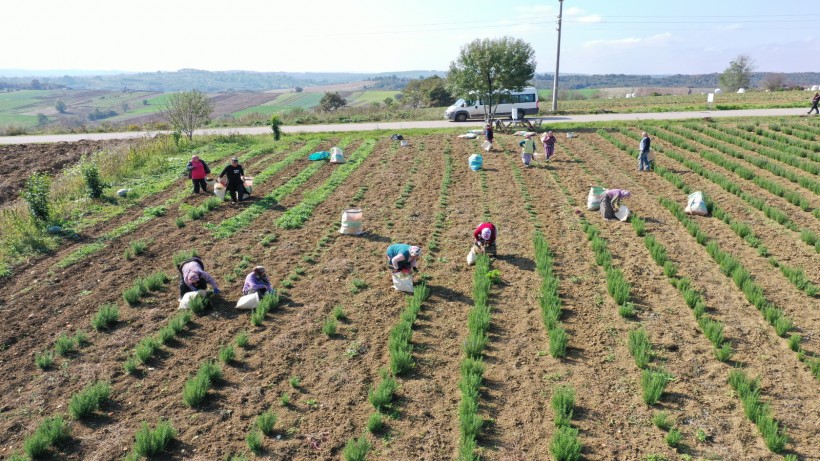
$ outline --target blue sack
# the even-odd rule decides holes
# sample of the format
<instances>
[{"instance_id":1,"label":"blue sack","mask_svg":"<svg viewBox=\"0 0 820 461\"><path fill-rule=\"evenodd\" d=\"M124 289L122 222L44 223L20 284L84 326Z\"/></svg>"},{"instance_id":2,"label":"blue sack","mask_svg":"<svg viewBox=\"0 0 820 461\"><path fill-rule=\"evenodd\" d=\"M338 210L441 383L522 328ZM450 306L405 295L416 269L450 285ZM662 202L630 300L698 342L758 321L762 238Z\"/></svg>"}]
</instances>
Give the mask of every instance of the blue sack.
<instances>
[{"instance_id":1,"label":"blue sack","mask_svg":"<svg viewBox=\"0 0 820 461\"><path fill-rule=\"evenodd\" d=\"M321 152L316 152L312 154L309 156L309 160L313 161L326 160L330 158L330 153L326 151L319 151Z\"/></svg>"}]
</instances>

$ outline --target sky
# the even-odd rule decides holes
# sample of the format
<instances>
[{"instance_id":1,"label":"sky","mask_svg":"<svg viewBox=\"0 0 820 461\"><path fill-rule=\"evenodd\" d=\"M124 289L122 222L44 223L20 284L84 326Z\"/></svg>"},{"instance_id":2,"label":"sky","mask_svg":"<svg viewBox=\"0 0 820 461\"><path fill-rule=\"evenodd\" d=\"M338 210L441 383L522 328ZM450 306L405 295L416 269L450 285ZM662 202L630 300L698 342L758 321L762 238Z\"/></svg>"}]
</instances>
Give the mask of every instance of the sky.
<instances>
[{"instance_id":1,"label":"sky","mask_svg":"<svg viewBox=\"0 0 820 461\"><path fill-rule=\"evenodd\" d=\"M185 68L271 72L389 72L419 70L447 70L463 46L476 39L508 36L526 41L534 48L538 74L555 72L559 0L402 0L322 0L300 1L274 0L234 0L227 2L180 0L142 0L133 3L120 0L39 0L11 2L4 6L0 42L5 44L0 55L0 76L3 69L124 71L129 72L173 71ZM751 57L758 72L820 72L820 0L617 0L564 0L559 73L610 74L692 74L722 72L739 54Z\"/></svg>"}]
</instances>

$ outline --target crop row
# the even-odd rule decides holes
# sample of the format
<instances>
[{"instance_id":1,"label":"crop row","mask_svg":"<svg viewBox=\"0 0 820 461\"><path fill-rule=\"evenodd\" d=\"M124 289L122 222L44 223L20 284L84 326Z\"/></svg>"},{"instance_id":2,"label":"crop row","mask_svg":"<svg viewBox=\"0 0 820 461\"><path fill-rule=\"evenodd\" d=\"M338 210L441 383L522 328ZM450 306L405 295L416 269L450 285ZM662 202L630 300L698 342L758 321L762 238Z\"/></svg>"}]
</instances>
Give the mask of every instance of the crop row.
<instances>
[{"instance_id":1,"label":"crop row","mask_svg":"<svg viewBox=\"0 0 820 461\"><path fill-rule=\"evenodd\" d=\"M353 153L348 161L335 169L328 179L319 187L303 195L302 202L284 212L276 221L276 225L285 229L301 228L304 223L312 214L316 207L325 200L366 160L373 151L375 143L375 139L368 139Z\"/></svg>"},{"instance_id":2,"label":"crop row","mask_svg":"<svg viewBox=\"0 0 820 461\"><path fill-rule=\"evenodd\" d=\"M795 223L781 210L768 204L761 198L744 191L734 182L722 175L706 168L696 162L692 161L677 153L670 150L659 150L658 151L671 158L683 164L699 175L713 182L728 192L737 196L764 213L765 216L795 232L799 232L801 240L805 243L815 248L816 252L820 252L820 238L812 231L808 229L802 229ZM625 145L605 132L599 130L599 134L623 150L629 149Z\"/></svg>"},{"instance_id":3,"label":"crop row","mask_svg":"<svg viewBox=\"0 0 820 461\"><path fill-rule=\"evenodd\" d=\"M675 146L684 149L697 153L704 159L722 167L730 171L779 197L783 197L789 202L805 211L811 211L811 204L802 194L784 187L779 183L768 179L745 167L728 159L724 156L713 152L705 151L698 152L695 146L691 145L687 139L683 137L679 137L669 133L662 133L663 139L671 143ZM666 129L684 136L690 136L692 133L687 133L681 129L666 125ZM662 136L658 132L653 133Z\"/></svg>"},{"instance_id":4,"label":"crop row","mask_svg":"<svg viewBox=\"0 0 820 461\"><path fill-rule=\"evenodd\" d=\"M438 210L435 217L433 230L428 241L428 248L431 254L426 257L426 261L432 261L433 257L432 253L438 252L440 245L439 239L444 228L447 214L446 210L449 203L450 187L452 183L452 174L453 170L452 157L452 147L449 143L444 147L443 155L445 162L445 167L440 188Z\"/></svg>"},{"instance_id":5,"label":"crop row","mask_svg":"<svg viewBox=\"0 0 820 461\"><path fill-rule=\"evenodd\" d=\"M774 266L779 268L786 278L796 287L809 296L815 296L820 290L817 286L807 279L802 269L788 266L777 260L774 256L770 256L766 247L750 226L737 220L706 196L707 207L711 214L722 221L750 246L756 249L759 255L763 257L768 257L769 262ZM682 180L681 176L657 164L655 170L660 176L685 193L689 194L694 191ZM598 132L601 136L617 146L629 156L628 148L606 132Z\"/></svg>"},{"instance_id":6,"label":"crop row","mask_svg":"<svg viewBox=\"0 0 820 461\"><path fill-rule=\"evenodd\" d=\"M684 213L678 203L661 197L660 202L665 207L681 222L690 234L702 245L706 248L707 252L719 266L724 275L732 279L737 287L743 292L747 300L759 310L766 321L774 328L777 335L783 337L794 328L793 321L778 307L766 299L763 289L754 281L751 275L735 257L721 250L717 242L704 233L695 222ZM797 341L796 351L799 359L807 364L815 378L820 380L820 360L802 349Z\"/></svg>"},{"instance_id":7,"label":"crop row","mask_svg":"<svg viewBox=\"0 0 820 461\"><path fill-rule=\"evenodd\" d=\"M690 130L709 136L709 138L699 138L699 142L727 154L747 161L761 168L769 171L816 193L820 194L820 185L814 179L799 175L767 160L740 152L736 151L726 144L734 145L800 169L814 175L820 174L820 165L802 160L797 156L774 149L764 147L758 144L740 139L734 135L725 133L702 125L691 123L685 123L684 126ZM678 132L686 133L685 129Z\"/></svg>"},{"instance_id":8,"label":"crop row","mask_svg":"<svg viewBox=\"0 0 820 461\"><path fill-rule=\"evenodd\" d=\"M803 135L803 131L796 136L800 139L795 139L794 130L788 127L784 129L780 124L770 123L768 130L756 125L745 125L739 124L736 130L728 126L715 124L714 127L719 130L756 144L775 149L800 157L809 159L816 162L820 162L820 156L815 153L820 152L820 148L811 135ZM789 137L778 132L787 130L788 130Z\"/></svg>"}]
</instances>

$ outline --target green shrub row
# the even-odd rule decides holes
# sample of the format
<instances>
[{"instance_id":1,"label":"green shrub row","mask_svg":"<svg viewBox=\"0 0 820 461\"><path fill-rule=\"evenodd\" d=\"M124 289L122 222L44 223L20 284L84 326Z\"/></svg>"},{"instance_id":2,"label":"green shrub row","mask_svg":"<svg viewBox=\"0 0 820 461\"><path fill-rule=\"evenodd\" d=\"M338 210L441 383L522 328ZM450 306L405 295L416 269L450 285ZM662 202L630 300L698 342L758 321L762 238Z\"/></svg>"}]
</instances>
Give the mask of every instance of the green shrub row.
<instances>
[{"instance_id":1,"label":"green shrub row","mask_svg":"<svg viewBox=\"0 0 820 461\"><path fill-rule=\"evenodd\" d=\"M791 125L782 125L778 123L770 123L768 130L758 126L744 126L738 125L737 129L715 125L714 128L726 133L768 148L791 154L797 157L806 158L816 162L820 162L820 155L816 154L820 151L820 146L814 140L814 136L802 129L795 130Z\"/></svg>"},{"instance_id":2,"label":"green shrub row","mask_svg":"<svg viewBox=\"0 0 820 461\"><path fill-rule=\"evenodd\" d=\"M143 421L140 428L135 435L135 440L133 449L125 459L125 461L137 461L144 458L151 459L162 452L177 435L177 431L170 422L162 420L157 423L156 428L152 429Z\"/></svg>"},{"instance_id":3,"label":"green shrub row","mask_svg":"<svg viewBox=\"0 0 820 461\"><path fill-rule=\"evenodd\" d=\"M459 439L458 460L469 461L480 459L476 453L477 445L477 440L483 425L483 419L479 414L479 405L480 389L483 379L484 370L483 351L488 339L487 334L490 324L491 309L489 303L489 294L492 282L488 275L490 271L490 260L487 255L483 254L478 256L473 274L473 307L468 315L468 336L464 344L465 356L461 364L461 377L459 383L461 398L459 406Z\"/></svg>"},{"instance_id":4,"label":"green shrub row","mask_svg":"<svg viewBox=\"0 0 820 461\"><path fill-rule=\"evenodd\" d=\"M407 177L407 181L402 189L400 196L395 202L394 205L397 209L402 209L410 195L415 187L414 176L418 169L418 164L421 157L417 156L414 159L412 167L408 170Z\"/></svg>"},{"instance_id":5,"label":"green shrub row","mask_svg":"<svg viewBox=\"0 0 820 461\"><path fill-rule=\"evenodd\" d=\"M807 188L816 193L820 193L820 188L815 180L802 176L797 175L790 170L786 170L781 166L771 162L768 159L775 160L800 169L813 175L820 173L820 164L801 159L799 155L792 153L793 148L786 148L782 150L772 149L757 143L744 140L742 131L725 128L733 133L732 134L719 131L713 128L696 123L684 123L678 132L683 134L690 130L705 134L708 138L698 138L700 143L718 150L733 157L742 159L762 169L768 170L775 174ZM769 158L765 159L734 151L729 145L736 146Z\"/></svg>"},{"instance_id":6,"label":"green shrub row","mask_svg":"<svg viewBox=\"0 0 820 461\"><path fill-rule=\"evenodd\" d=\"M763 257L768 256L768 250L749 225L735 220L725 211L706 196L708 207L714 217L720 219L725 223L740 237ZM815 296L820 292L820 288L810 282L806 277L802 269L790 267L779 262L775 258L770 256L769 260L772 265L779 268L786 278L796 287L810 296ZM687 194L691 193L691 188L683 182L679 175L660 166L656 166L656 172L671 183ZM637 222L641 221L639 217L633 215L631 219L637 235L641 236L643 231L635 227ZM804 231L801 236L805 242L814 245L812 240L813 234L809 235L808 231Z\"/></svg>"},{"instance_id":7,"label":"green shrub row","mask_svg":"<svg viewBox=\"0 0 820 461\"><path fill-rule=\"evenodd\" d=\"M224 239L229 237L247 226L267 210L272 208L284 197L296 190L324 166L324 162L313 162L294 177L265 196L253 203L238 214L217 224L206 224L205 227L209 229L216 238ZM319 144L318 139L308 143L257 175L254 179L255 186L257 186L268 178L280 172L298 160L303 160L307 154Z\"/></svg>"},{"instance_id":8,"label":"green shrub row","mask_svg":"<svg viewBox=\"0 0 820 461\"><path fill-rule=\"evenodd\" d=\"M215 383L222 379L222 371L221 367L211 360L206 360L200 367L196 375L190 378L186 383L183 390L183 402L191 408L195 408L201 405L207 394L208 389Z\"/></svg>"},{"instance_id":9,"label":"green shrub row","mask_svg":"<svg viewBox=\"0 0 820 461\"><path fill-rule=\"evenodd\" d=\"M23 443L23 452L31 459L36 459L44 457L48 454L50 448L56 448L68 441L70 438L70 429L67 421L62 416L46 417L38 426L34 433L25 439ZM11 455L21 458L19 455Z\"/></svg>"},{"instance_id":10,"label":"green shrub row","mask_svg":"<svg viewBox=\"0 0 820 461\"><path fill-rule=\"evenodd\" d=\"M280 294L277 290L272 293L268 293L260 298L260 301L258 305L250 315L250 321L255 326L261 326L263 323L266 315L280 303Z\"/></svg>"},{"instance_id":11,"label":"green shrub row","mask_svg":"<svg viewBox=\"0 0 820 461\"><path fill-rule=\"evenodd\" d=\"M414 365L412 355L413 347L411 343L412 335L412 328L422 304L429 294L429 289L424 282L415 286L412 298L408 299L407 306L401 314L400 319L390 331L388 342L388 348L390 355L390 369L394 376L402 376L411 370Z\"/></svg>"},{"instance_id":12,"label":"green shrub row","mask_svg":"<svg viewBox=\"0 0 820 461\"><path fill-rule=\"evenodd\" d=\"M130 306L135 306L140 303L140 299L150 292L158 291L164 287L170 280L170 278L165 272L156 272L144 278L137 278L132 286L123 291L123 297Z\"/></svg>"},{"instance_id":13,"label":"green shrub row","mask_svg":"<svg viewBox=\"0 0 820 461\"><path fill-rule=\"evenodd\" d=\"M729 375L728 381L731 387L736 391L743 406L744 412L748 419L756 424L768 449L774 453L779 453L783 451L789 438L772 415L769 405L762 403L760 396L760 386L759 379L749 379L741 369L733 369Z\"/></svg>"},{"instance_id":14,"label":"green shrub row","mask_svg":"<svg viewBox=\"0 0 820 461\"><path fill-rule=\"evenodd\" d=\"M570 423L573 414L575 402L575 391L570 387L559 386L555 390L551 400L551 404L554 412L555 424L557 428L550 442L550 451L555 461L577 461L581 459L582 446L578 439L578 430L571 427Z\"/></svg>"},{"instance_id":15,"label":"green shrub row","mask_svg":"<svg viewBox=\"0 0 820 461\"><path fill-rule=\"evenodd\" d=\"M155 336L142 339L134 348L132 356L128 358L124 364L124 370L130 374L137 373L138 364L146 364L158 351L161 346L169 342L183 331L185 327L192 319L190 312L184 311L169 319L168 324L159 330Z\"/></svg>"},{"instance_id":16,"label":"green shrub row","mask_svg":"<svg viewBox=\"0 0 820 461\"><path fill-rule=\"evenodd\" d=\"M664 154L683 164L689 168L694 172L718 185L728 192L737 196L764 213L764 215L776 222L793 231L801 233L801 240L814 248L816 252L820 252L820 239L813 231L806 229L800 229L799 226L789 219L786 214L779 209L768 205L765 200L741 190L737 184L720 174L708 169L697 163L687 159L677 153L670 151L663 151ZM679 186L684 182L678 177L673 183L684 191L688 191ZM661 132L653 131L653 134L662 135ZM661 168L656 167L656 170L661 171ZM612 140L611 135L607 139ZM601 135L607 137L606 133ZM671 176L670 173L665 176Z\"/></svg>"},{"instance_id":17,"label":"green shrub row","mask_svg":"<svg viewBox=\"0 0 820 461\"><path fill-rule=\"evenodd\" d=\"M111 390L109 383L100 381L90 385L83 390L77 393L71 397L68 407L69 414L73 419L82 420L89 418L99 407L109 399Z\"/></svg>"},{"instance_id":18,"label":"green shrub row","mask_svg":"<svg viewBox=\"0 0 820 461\"><path fill-rule=\"evenodd\" d=\"M445 227L446 216L446 210L449 203L450 187L452 180L453 165L452 164L452 148L448 140L444 148L443 155L445 163L445 167L442 178L439 197L438 210L435 217L433 230L428 241L428 248L431 253L427 258L428 262L433 259L432 253L438 252L440 246L439 239Z\"/></svg>"},{"instance_id":19,"label":"green shrub row","mask_svg":"<svg viewBox=\"0 0 820 461\"><path fill-rule=\"evenodd\" d=\"M35 355L35 363L40 369L45 370L49 368L53 365L55 354L65 357L72 353L77 351L81 347L85 346L88 342L87 334L83 331L78 329L72 337L63 332L55 340L53 350L46 350Z\"/></svg>"},{"instance_id":20,"label":"green shrub row","mask_svg":"<svg viewBox=\"0 0 820 461\"><path fill-rule=\"evenodd\" d=\"M759 310L764 318L774 329L779 336L784 337L794 328L793 321L780 309L766 299L762 288L753 281L750 274L735 257L722 251L716 241L709 239L707 235L704 243L698 242L706 247L707 252L720 267L722 272L733 280L735 284L744 294L747 300ZM665 207L683 223L692 235L705 235L694 222L683 211L678 204L665 198L661 198L660 202ZM815 377L820 380L820 358L815 357L798 348L798 358L808 365Z\"/></svg>"},{"instance_id":21,"label":"green shrub row","mask_svg":"<svg viewBox=\"0 0 820 461\"><path fill-rule=\"evenodd\" d=\"M568 335L560 323L561 309L561 302L558 290L559 281L553 271L553 260L551 250L542 232L536 231L533 238L535 250L536 269L542 280L539 295L539 301L543 322L549 337L549 346L550 354L556 358L562 358L566 356L568 344Z\"/></svg>"},{"instance_id":22,"label":"green shrub row","mask_svg":"<svg viewBox=\"0 0 820 461\"><path fill-rule=\"evenodd\" d=\"M353 153L347 162L337 167L326 181L319 187L303 195L303 200L283 213L276 221L277 226L284 229L300 228L312 214L316 207L322 203L367 159L374 149L375 139L368 139Z\"/></svg>"},{"instance_id":23,"label":"green shrub row","mask_svg":"<svg viewBox=\"0 0 820 461\"><path fill-rule=\"evenodd\" d=\"M809 211L811 207L810 202L803 197L799 192L785 188L781 184L766 178L738 163L731 161L725 156L714 152L700 151L698 154L703 158L730 171L775 195L782 197L791 203L799 207L804 211ZM700 142L716 149L725 154L748 161L761 169L766 169L778 176L788 179L793 182L798 182L798 177L788 170L755 157L747 156L732 149L716 142L711 142L707 139ZM665 138L672 141L678 147L688 146L685 138L678 138L670 134L666 134ZM686 136L692 136L693 132L669 125L666 129L673 133L677 133Z\"/></svg>"}]
</instances>

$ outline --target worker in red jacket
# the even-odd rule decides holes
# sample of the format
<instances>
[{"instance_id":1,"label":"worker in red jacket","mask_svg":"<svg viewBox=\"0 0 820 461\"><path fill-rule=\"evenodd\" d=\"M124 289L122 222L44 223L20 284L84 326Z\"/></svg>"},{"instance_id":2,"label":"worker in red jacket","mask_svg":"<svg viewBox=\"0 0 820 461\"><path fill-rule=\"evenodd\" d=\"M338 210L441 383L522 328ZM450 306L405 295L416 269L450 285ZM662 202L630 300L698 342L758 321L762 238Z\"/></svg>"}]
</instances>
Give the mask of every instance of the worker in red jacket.
<instances>
[{"instance_id":1,"label":"worker in red jacket","mask_svg":"<svg viewBox=\"0 0 820 461\"><path fill-rule=\"evenodd\" d=\"M485 252L494 256L496 255L496 245L495 243L497 235L497 229L495 225L489 222L483 222L475 230L473 235L475 240L475 244L483 248Z\"/></svg>"}]
</instances>

